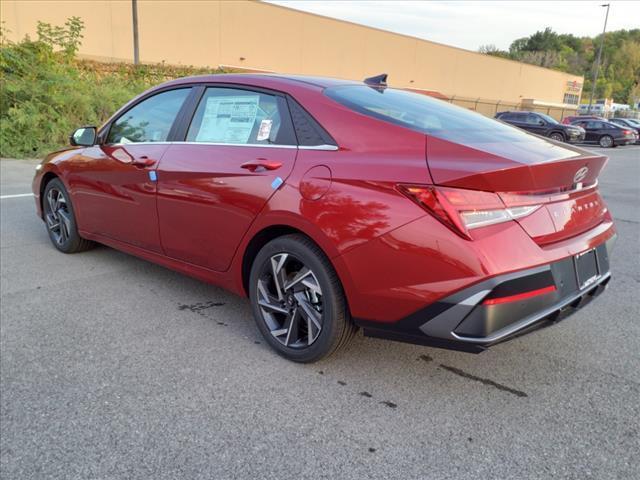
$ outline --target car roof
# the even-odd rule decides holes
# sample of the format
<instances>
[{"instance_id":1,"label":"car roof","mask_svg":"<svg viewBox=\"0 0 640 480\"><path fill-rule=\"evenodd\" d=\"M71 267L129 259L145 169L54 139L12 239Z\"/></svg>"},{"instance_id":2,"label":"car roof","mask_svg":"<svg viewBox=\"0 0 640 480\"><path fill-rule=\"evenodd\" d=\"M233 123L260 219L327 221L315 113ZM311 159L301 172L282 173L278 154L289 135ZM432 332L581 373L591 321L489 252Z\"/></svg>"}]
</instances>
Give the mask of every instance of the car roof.
<instances>
[{"instance_id":1,"label":"car roof","mask_svg":"<svg viewBox=\"0 0 640 480\"><path fill-rule=\"evenodd\" d=\"M361 81L356 81L329 77L298 75L273 74L267 73L235 73L233 74L216 74L185 77L180 78L161 84L165 86L198 83L229 83L259 86L263 86L276 89L294 86L301 87L308 87L314 89L322 89L334 86L347 85L366 85Z\"/></svg>"}]
</instances>

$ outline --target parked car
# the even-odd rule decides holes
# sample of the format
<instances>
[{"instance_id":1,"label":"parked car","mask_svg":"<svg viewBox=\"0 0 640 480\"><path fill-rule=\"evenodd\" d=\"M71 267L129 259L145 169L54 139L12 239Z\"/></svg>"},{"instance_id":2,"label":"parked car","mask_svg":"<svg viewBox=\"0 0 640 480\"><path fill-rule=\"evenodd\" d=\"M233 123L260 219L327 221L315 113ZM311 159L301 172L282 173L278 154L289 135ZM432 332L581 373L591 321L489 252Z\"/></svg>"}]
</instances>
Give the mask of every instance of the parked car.
<instances>
[{"instance_id":1,"label":"parked car","mask_svg":"<svg viewBox=\"0 0 640 480\"><path fill-rule=\"evenodd\" d=\"M572 125L564 125L548 115L536 112L518 111L511 112L506 111L497 113L495 118L532 133L551 138L555 141L573 143L584 141L585 132L581 128L577 128Z\"/></svg>"},{"instance_id":2,"label":"parked car","mask_svg":"<svg viewBox=\"0 0 640 480\"><path fill-rule=\"evenodd\" d=\"M596 120L607 121L607 119L603 117L591 115L580 115L576 116L568 116L563 118L562 121L563 124L569 125L579 120Z\"/></svg>"},{"instance_id":3,"label":"parked car","mask_svg":"<svg viewBox=\"0 0 640 480\"><path fill-rule=\"evenodd\" d=\"M593 120L580 120L572 124L583 128L586 133L584 143L597 144L605 148L631 144L636 142L637 138L635 132L628 128L607 121Z\"/></svg>"},{"instance_id":4,"label":"parked car","mask_svg":"<svg viewBox=\"0 0 640 480\"><path fill-rule=\"evenodd\" d=\"M381 77L361 82L312 77L247 74L202 76L178 79L149 90L125 105L101 127L82 127L71 136L72 147L50 154L36 169L33 185L36 208L54 247L64 253L80 252L99 242L249 297L257 328L278 354L300 363L319 360L347 344L359 326L370 336L474 352L556 321L597 297L610 281L610 252L616 236L614 222L599 192L596 180L608 160L605 156L540 137L429 96L388 88Z\"/></svg>"},{"instance_id":5,"label":"parked car","mask_svg":"<svg viewBox=\"0 0 640 480\"><path fill-rule=\"evenodd\" d=\"M640 144L640 121L632 119L624 118L614 118L609 121L618 125L624 128L627 128L635 132L636 138L635 144Z\"/></svg>"}]
</instances>

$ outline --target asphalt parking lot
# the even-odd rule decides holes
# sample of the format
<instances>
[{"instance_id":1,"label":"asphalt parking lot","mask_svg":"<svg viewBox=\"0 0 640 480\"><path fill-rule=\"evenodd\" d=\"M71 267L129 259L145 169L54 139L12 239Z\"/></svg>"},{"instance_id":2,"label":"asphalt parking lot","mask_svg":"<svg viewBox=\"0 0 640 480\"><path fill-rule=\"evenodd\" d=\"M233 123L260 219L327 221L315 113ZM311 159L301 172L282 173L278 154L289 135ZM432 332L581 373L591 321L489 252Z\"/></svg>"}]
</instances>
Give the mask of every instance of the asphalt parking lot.
<instances>
[{"instance_id":1,"label":"asphalt parking lot","mask_svg":"<svg viewBox=\"0 0 640 480\"><path fill-rule=\"evenodd\" d=\"M90 479L360 478L515 479L531 478L632 479L640 473L640 146L605 150L612 157L600 180L601 189L617 222L619 237L612 259L613 279L609 289L596 301L562 323L475 355L364 338L360 334L350 349L316 365L297 365L279 358L260 338L245 299L106 247L75 255L63 255L52 248L30 197L9 197L1 199L0 396L0 472L3 479L59 478ZM2 160L0 196L28 193L35 161Z\"/></svg>"}]
</instances>

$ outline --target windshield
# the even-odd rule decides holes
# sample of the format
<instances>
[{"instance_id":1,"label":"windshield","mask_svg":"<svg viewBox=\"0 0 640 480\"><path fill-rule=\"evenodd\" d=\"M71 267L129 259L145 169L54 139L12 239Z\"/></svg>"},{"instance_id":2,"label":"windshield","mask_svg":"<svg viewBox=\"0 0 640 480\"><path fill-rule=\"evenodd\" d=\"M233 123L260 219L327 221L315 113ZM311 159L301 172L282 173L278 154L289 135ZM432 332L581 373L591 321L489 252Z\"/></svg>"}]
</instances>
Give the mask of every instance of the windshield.
<instances>
[{"instance_id":1,"label":"windshield","mask_svg":"<svg viewBox=\"0 0 640 480\"><path fill-rule=\"evenodd\" d=\"M503 156L516 155L523 162L530 163L576 155L573 151L569 152L566 148L551 143L539 137L507 124L484 116L478 113L423 94L389 88L380 89L362 85L342 85L324 89L324 93L333 100L359 113L401 126L448 141L457 143L490 153Z\"/></svg>"}]
</instances>

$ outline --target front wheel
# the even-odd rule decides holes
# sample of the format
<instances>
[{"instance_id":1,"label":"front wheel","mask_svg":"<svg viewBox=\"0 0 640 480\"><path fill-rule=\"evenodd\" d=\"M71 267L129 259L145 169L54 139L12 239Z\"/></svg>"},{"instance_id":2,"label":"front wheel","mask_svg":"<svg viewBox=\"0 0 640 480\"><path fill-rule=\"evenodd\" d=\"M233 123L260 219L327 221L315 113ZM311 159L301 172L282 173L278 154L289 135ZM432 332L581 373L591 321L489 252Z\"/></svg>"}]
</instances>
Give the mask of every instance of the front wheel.
<instances>
[{"instance_id":1,"label":"front wheel","mask_svg":"<svg viewBox=\"0 0 640 480\"><path fill-rule=\"evenodd\" d=\"M551 139L558 142L564 142L564 137L561 133L555 132L550 135L550 137Z\"/></svg>"},{"instance_id":2,"label":"front wheel","mask_svg":"<svg viewBox=\"0 0 640 480\"><path fill-rule=\"evenodd\" d=\"M253 263L250 275L250 297L255 321L264 338L275 351L287 359L298 362L313 362L330 355L350 341L356 329L350 318L343 289L335 271L327 258L317 245L303 235L288 235L272 240L261 249Z\"/></svg>"},{"instance_id":3,"label":"front wheel","mask_svg":"<svg viewBox=\"0 0 640 480\"><path fill-rule=\"evenodd\" d=\"M91 241L81 238L78 232L73 206L69 195L63 183L57 178L48 182L44 190L42 202L44 218L50 239L55 248L65 253L74 253L86 250L90 248L94 245Z\"/></svg>"},{"instance_id":4,"label":"front wheel","mask_svg":"<svg viewBox=\"0 0 640 480\"><path fill-rule=\"evenodd\" d=\"M612 147L614 143L612 137L608 135L605 135L601 137L599 141L599 145L604 148L608 148Z\"/></svg>"}]
</instances>

